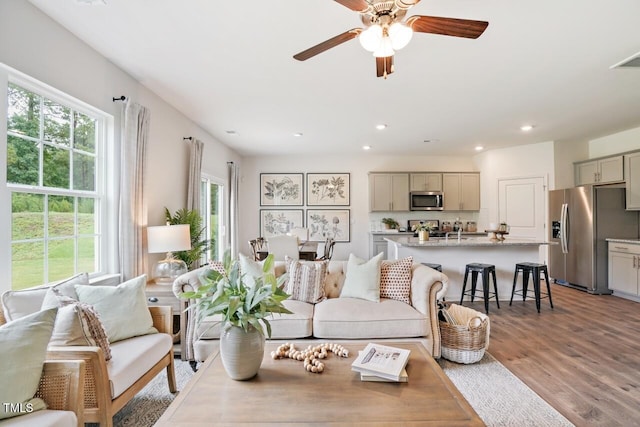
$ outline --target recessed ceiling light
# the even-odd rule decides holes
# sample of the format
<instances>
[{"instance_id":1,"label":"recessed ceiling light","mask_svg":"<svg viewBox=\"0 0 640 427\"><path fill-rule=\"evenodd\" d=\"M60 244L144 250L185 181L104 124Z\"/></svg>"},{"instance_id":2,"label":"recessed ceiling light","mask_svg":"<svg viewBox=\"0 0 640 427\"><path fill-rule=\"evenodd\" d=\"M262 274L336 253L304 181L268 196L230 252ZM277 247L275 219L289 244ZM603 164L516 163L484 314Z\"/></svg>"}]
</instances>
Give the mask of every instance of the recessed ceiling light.
<instances>
[{"instance_id":1,"label":"recessed ceiling light","mask_svg":"<svg viewBox=\"0 0 640 427\"><path fill-rule=\"evenodd\" d=\"M435 143L440 141L437 139L424 139L423 142L426 143Z\"/></svg>"},{"instance_id":2,"label":"recessed ceiling light","mask_svg":"<svg viewBox=\"0 0 640 427\"><path fill-rule=\"evenodd\" d=\"M237 136L239 134L234 130L226 130L225 132L229 135L233 136Z\"/></svg>"},{"instance_id":3,"label":"recessed ceiling light","mask_svg":"<svg viewBox=\"0 0 640 427\"><path fill-rule=\"evenodd\" d=\"M535 127L532 125L524 125L520 128L523 132L527 132L530 131Z\"/></svg>"},{"instance_id":4,"label":"recessed ceiling light","mask_svg":"<svg viewBox=\"0 0 640 427\"><path fill-rule=\"evenodd\" d=\"M80 4L93 5L107 5L106 0L76 0L76 2Z\"/></svg>"},{"instance_id":5,"label":"recessed ceiling light","mask_svg":"<svg viewBox=\"0 0 640 427\"><path fill-rule=\"evenodd\" d=\"M370 150L371 148L371 146L367 145L365 145L361 148L364 150Z\"/></svg>"},{"instance_id":6,"label":"recessed ceiling light","mask_svg":"<svg viewBox=\"0 0 640 427\"><path fill-rule=\"evenodd\" d=\"M377 126L376 124L376 129L381 130L383 130L387 128L388 126L385 124L378 124Z\"/></svg>"},{"instance_id":7,"label":"recessed ceiling light","mask_svg":"<svg viewBox=\"0 0 640 427\"><path fill-rule=\"evenodd\" d=\"M475 147L475 150L478 151L482 151L484 148L485 147L479 145Z\"/></svg>"},{"instance_id":8,"label":"recessed ceiling light","mask_svg":"<svg viewBox=\"0 0 640 427\"><path fill-rule=\"evenodd\" d=\"M298 137L302 137L303 135L303 133L297 132L298 133L294 133L293 136Z\"/></svg>"}]
</instances>

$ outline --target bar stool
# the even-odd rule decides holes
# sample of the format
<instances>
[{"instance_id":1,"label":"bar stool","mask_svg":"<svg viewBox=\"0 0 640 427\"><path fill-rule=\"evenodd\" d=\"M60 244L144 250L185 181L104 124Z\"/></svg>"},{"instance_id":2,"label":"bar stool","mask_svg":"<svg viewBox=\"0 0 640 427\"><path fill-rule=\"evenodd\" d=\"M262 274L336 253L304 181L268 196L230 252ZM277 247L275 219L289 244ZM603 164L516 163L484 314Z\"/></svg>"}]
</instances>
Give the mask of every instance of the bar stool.
<instances>
[{"instance_id":1,"label":"bar stool","mask_svg":"<svg viewBox=\"0 0 640 427\"><path fill-rule=\"evenodd\" d=\"M526 299L528 291L529 276L531 275L533 280L535 300L538 313L540 313L540 302L541 298L548 298L552 309L553 309L548 271L547 265L543 264L528 262L521 263L517 263L515 268L512 292L509 306L511 306L515 294L522 295L523 302ZM521 270L523 274L523 286L522 290L516 291L516 286L518 275ZM540 275L542 272L544 275L547 289L547 293L542 293L540 287Z\"/></svg>"},{"instance_id":2,"label":"bar stool","mask_svg":"<svg viewBox=\"0 0 640 427\"><path fill-rule=\"evenodd\" d=\"M441 264L429 263L424 262L420 264L422 264L440 272L442 272L442 268Z\"/></svg>"},{"instance_id":3,"label":"bar stool","mask_svg":"<svg viewBox=\"0 0 640 427\"><path fill-rule=\"evenodd\" d=\"M482 274L482 284L483 298L485 307L485 311L488 315L489 309L489 299L495 298L496 300L498 310L500 308L498 296L496 274L495 269L495 265L479 263L471 263L466 265L463 283L462 295L460 301L461 306L465 295L470 295L472 303L475 297L478 274ZM467 279L470 271L472 275L471 291L466 291ZM490 292L490 272L493 279L494 292Z\"/></svg>"}]
</instances>

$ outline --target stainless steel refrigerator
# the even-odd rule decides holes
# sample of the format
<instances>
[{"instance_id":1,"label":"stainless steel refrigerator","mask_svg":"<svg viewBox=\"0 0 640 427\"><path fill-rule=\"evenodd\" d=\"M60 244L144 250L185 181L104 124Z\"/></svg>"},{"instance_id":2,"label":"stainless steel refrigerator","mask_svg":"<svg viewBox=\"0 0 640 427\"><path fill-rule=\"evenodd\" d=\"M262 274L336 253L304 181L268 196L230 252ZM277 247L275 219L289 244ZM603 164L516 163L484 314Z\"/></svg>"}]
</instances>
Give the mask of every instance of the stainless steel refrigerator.
<instances>
[{"instance_id":1,"label":"stainless steel refrigerator","mask_svg":"<svg viewBox=\"0 0 640 427\"><path fill-rule=\"evenodd\" d=\"M549 274L556 282L588 291L595 294L604 294L611 293L608 288L608 259L606 238L617 238L638 239L640 231L639 212L625 210L625 188L618 186L595 187L590 185L560 190L549 191L549 240L558 244L549 246Z\"/></svg>"}]
</instances>

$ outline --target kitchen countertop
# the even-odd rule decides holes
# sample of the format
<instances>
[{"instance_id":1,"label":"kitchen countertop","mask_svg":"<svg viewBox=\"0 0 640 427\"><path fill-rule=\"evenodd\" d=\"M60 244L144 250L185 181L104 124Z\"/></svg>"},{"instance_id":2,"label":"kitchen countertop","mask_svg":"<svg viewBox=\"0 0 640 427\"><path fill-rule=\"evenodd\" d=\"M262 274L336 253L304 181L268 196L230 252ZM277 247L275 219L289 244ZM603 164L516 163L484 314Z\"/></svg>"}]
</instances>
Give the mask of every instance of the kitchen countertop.
<instances>
[{"instance_id":1,"label":"kitchen countertop","mask_svg":"<svg viewBox=\"0 0 640 427\"><path fill-rule=\"evenodd\" d=\"M426 241L420 242L417 237L400 236L399 238L393 239L386 238L384 239L400 246L420 248L437 247L480 247L519 246L528 246L551 245L558 244L555 242L551 242L539 240L535 240L508 238L502 241L493 241L488 237L465 237L458 242L457 236L451 236L448 240L444 238L431 238Z\"/></svg>"},{"instance_id":2,"label":"kitchen countertop","mask_svg":"<svg viewBox=\"0 0 640 427\"><path fill-rule=\"evenodd\" d=\"M605 240L609 242L625 243L634 244L640 244L640 239L630 239L612 238L606 238Z\"/></svg>"}]
</instances>

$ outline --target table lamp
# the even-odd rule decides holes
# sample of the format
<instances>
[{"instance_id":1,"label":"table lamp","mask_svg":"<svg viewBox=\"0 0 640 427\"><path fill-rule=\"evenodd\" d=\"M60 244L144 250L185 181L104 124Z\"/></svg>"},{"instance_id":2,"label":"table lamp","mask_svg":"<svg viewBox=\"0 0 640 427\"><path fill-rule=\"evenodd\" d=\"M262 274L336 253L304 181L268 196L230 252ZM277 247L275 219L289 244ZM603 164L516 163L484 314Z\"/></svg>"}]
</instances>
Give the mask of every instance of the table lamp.
<instances>
[{"instance_id":1,"label":"table lamp","mask_svg":"<svg viewBox=\"0 0 640 427\"><path fill-rule=\"evenodd\" d=\"M166 257L155 265L153 273L153 278L157 284L171 285L177 277L187 272L187 266L185 262L179 259L175 258L172 252L177 251L191 250L190 226L186 224L180 225L153 226L147 227L148 249L148 253L161 253L166 252Z\"/></svg>"}]
</instances>

